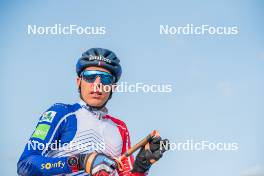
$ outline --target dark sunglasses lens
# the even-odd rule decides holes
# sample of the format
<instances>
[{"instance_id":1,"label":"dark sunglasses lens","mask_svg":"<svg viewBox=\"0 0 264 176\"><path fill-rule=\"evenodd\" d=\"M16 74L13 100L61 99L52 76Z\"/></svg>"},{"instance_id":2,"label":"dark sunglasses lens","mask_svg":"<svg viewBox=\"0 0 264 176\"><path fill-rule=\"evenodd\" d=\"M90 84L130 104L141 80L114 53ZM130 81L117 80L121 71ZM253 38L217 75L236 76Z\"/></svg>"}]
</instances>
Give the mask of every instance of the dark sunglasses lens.
<instances>
[{"instance_id":1,"label":"dark sunglasses lens","mask_svg":"<svg viewBox=\"0 0 264 176\"><path fill-rule=\"evenodd\" d=\"M83 79L89 83L93 83L96 79L97 75L83 75Z\"/></svg>"},{"instance_id":2,"label":"dark sunglasses lens","mask_svg":"<svg viewBox=\"0 0 264 176\"><path fill-rule=\"evenodd\" d=\"M109 85L113 83L113 77L111 76L102 75L100 76L101 78L101 83L104 85Z\"/></svg>"},{"instance_id":3,"label":"dark sunglasses lens","mask_svg":"<svg viewBox=\"0 0 264 176\"><path fill-rule=\"evenodd\" d=\"M114 78L111 74L103 72L95 71L85 71L84 73L83 71L82 77L86 82L90 83L94 83L94 82L98 76L99 78L100 76L101 83L104 85L109 85L113 83L114 82Z\"/></svg>"}]
</instances>

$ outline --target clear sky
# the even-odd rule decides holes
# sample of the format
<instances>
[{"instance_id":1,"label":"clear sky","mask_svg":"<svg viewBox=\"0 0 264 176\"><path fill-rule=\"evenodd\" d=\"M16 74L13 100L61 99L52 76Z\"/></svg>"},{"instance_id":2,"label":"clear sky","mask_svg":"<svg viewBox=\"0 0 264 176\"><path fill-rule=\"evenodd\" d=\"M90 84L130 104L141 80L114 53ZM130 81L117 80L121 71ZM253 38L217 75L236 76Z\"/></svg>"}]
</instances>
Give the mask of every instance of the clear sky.
<instances>
[{"instance_id":1,"label":"clear sky","mask_svg":"<svg viewBox=\"0 0 264 176\"><path fill-rule=\"evenodd\" d=\"M240 148L236 151L169 151L160 162L152 168L149 175L158 176L164 175L191 176L264 176L264 144L263 139L264 109L263 105L264 95L264 37L263 33L264 25L264 4L262 0L242 1L229 0L217 1L178 1L166 0L155 2L149 0L143 1L89 1L85 0L69 1L11 1L1 2L0 11L0 29L1 109L1 155L2 162L0 169L2 175L16 175L16 163L42 112L54 103L58 102L71 103L78 101L78 95L75 85L75 64L82 52L91 47L103 47L111 49L119 56L123 69L122 81L131 83L140 82L148 84L172 84L173 91L169 93L116 93L108 105L110 113L126 122L131 134L132 143L135 143L153 129L158 129L162 136L169 138L171 142L183 142L188 140L218 142L237 142ZM68 25L73 24L84 26L106 26L106 35L27 35L27 26L35 24L41 26L52 26L56 24ZM187 24L219 26L237 26L239 30L238 35L160 35L159 30L160 25L183 26Z\"/></svg>"}]
</instances>

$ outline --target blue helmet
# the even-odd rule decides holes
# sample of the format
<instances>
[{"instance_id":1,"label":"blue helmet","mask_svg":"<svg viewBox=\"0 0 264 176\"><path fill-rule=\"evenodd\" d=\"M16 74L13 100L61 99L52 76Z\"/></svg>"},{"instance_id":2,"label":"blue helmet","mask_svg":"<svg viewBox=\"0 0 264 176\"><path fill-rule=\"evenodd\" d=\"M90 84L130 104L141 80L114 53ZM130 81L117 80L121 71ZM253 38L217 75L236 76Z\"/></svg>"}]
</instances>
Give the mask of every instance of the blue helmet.
<instances>
[{"instance_id":1,"label":"blue helmet","mask_svg":"<svg viewBox=\"0 0 264 176\"><path fill-rule=\"evenodd\" d=\"M96 66L104 68L111 72L112 75L116 78L115 81L116 82L120 79L122 72L120 61L115 54L115 53L110 50L102 48L91 48L82 54L82 56L78 61L76 65L76 71L78 76L80 76L81 72L86 68L90 66Z\"/></svg>"}]
</instances>

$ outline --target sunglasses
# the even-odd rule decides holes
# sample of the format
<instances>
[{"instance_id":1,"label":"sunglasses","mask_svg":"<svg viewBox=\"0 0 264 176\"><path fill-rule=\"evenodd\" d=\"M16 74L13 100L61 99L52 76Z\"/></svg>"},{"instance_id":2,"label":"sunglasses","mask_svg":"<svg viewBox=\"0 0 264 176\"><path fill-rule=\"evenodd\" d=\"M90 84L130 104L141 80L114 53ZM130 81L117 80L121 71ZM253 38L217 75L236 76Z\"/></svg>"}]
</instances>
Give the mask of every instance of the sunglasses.
<instances>
[{"instance_id":1,"label":"sunglasses","mask_svg":"<svg viewBox=\"0 0 264 176\"><path fill-rule=\"evenodd\" d=\"M99 78L100 76L101 83L104 85L109 85L114 83L115 81L115 77L111 74L110 73L96 70L86 70L81 73L81 78L87 82L90 83L94 83L94 82L98 76Z\"/></svg>"}]
</instances>

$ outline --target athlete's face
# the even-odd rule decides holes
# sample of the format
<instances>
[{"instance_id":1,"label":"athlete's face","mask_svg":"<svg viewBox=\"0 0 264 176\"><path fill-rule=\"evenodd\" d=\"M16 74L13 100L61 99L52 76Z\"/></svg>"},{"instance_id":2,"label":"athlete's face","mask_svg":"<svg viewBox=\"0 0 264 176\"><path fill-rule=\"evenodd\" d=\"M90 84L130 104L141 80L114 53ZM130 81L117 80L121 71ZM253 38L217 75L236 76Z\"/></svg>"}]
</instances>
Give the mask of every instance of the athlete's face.
<instances>
[{"instance_id":1,"label":"athlete's face","mask_svg":"<svg viewBox=\"0 0 264 176\"><path fill-rule=\"evenodd\" d=\"M89 83L82 79L83 78L78 77L77 80L77 86L80 87L80 93L82 97L83 100L88 104L95 107L99 107L103 105L108 99L111 91L104 91L106 90L110 90L107 88L105 89L101 87L101 88L98 87L102 86L106 86L99 83L101 83L101 78L99 77L97 77L93 83ZM94 67L94 66L92 67L88 67L84 70L96 70L110 73L109 71L103 68L99 67Z\"/></svg>"}]
</instances>

